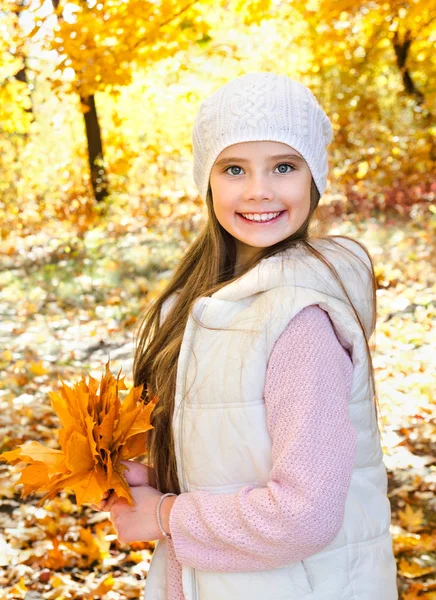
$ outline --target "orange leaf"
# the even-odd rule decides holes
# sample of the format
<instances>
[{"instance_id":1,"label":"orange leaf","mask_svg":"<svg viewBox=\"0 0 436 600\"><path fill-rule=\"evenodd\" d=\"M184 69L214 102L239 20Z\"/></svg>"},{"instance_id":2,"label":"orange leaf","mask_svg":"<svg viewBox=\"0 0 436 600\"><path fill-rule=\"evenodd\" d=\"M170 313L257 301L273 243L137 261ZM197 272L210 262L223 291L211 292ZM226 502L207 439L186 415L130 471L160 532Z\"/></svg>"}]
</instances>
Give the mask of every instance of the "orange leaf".
<instances>
[{"instance_id":1,"label":"orange leaf","mask_svg":"<svg viewBox=\"0 0 436 600\"><path fill-rule=\"evenodd\" d=\"M115 447L122 445L127 438L128 434L136 420L141 411L141 406L138 406L130 412L123 415L122 418L120 417L115 428L113 440Z\"/></svg>"},{"instance_id":2,"label":"orange leaf","mask_svg":"<svg viewBox=\"0 0 436 600\"><path fill-rule=\"evenodd\" d=\"M41 462L35 462L24 469L21 474L21 479L17 482L24 485L21 495L23 497L49 483L48 466Z\"/></svg>"},{"instance_id":3,"label":"orange leaf","mask_svg":"<svg viewBox=\"0 0 436 600\"><path fill-rule=\"evenodd\" d=\"M150 421L151 413L154 408L155 404L151 402L144 407L143 406L141 412L137 416L131 427L127 433L127 438L129 438L136 435L147 431L152 428Z\"/></svg>"},{"instance_id":4,"label":"orange leaf","mask_svg":"<svg viewBox=\"0 0 436 600\"><path fill-rule=\"evenodd\" d=\"M45 375L49 372L43 365L42 361L38 361L40 362L31 362L29 368L32 373L37 376Z\"/></svg>"},{"instance_id":5,"label":"orange leaf","mask_svg":"<svg viewBox=\"0 0 436 600\"><path fill-rule=\"evenodd\" d=\"M70 489L75 493L77 504L99 503L105 491L112 488L121 497L134 504L124 473L127 468L119 461L146 453L146 432L152 428L150 418L157 400L156 395L146 406L142 400L143 385L132 388L122 402L119 397L119 391L126 389L123 378L112 376L108 362L100 383L89 375L88 383L83 375L82 380L70 387L61 380L61 390L50 394L52 408L58 416L62 426L58 434L58 440L61 450L48 449L37 442L27 443L12 451L3 453L0 458L13 464L30 463L23 471L19 483L23 484L22 496L35 492L44 492L40 505L48 498L52 498L62 489Z\"/></svg>"},{"instance_id":6,"label":"orange leaf","mask_svg":"<svg viewBox=\"0 0 436 600\"><path fill-rule=\"evenodd\" d=\"M21 449L20 447L19 447L12 451L3 452L0 456L0 460L3 460L11 463L12 465L15 462L22 460Z\"/></svg>"},{"instance_id":7,"label":"orange leaf","mask_svg":"<svg viewBox=\"0 0 436 600\"><path fill-rule=\"evenodd\" d=\"M125 479L120 473L114 472L110 481L110 488L113 488L119 497L123 497L127 500L129 504L134 505L135 503L131 495L130 488Z\"/></svg>"},{"instance_id":8,"label":"orange leaf","mask_svg":"<svg viewBox=\"0 0 436 600\"><path fill-rule=\"evenodd\" d=\"M71 473L76 473L91 470L94 468L94 456L90 448L89 439L76 431L72 433L69 439L69 443L66 449L66 458L65 458L67 466Z\"/></svg>"},{"instance_id":9,"label":"orange leaf","mask_svg":"<svg viewBox=\"0 0 436 600\"><path fill-rule=\"evenodd\" d=\"M83 475L79 481L69 484L75 493L77 505L81 505L85 503L99 503L104 493L108 488L106 475L103 469L100 465L96 465L96 467Z\"/></svg>"},{"instance_id":10,"label":"orange leaf","mask_svg":"<svg viewBox=\"0 0 436 600\"><path fill-rule=\"evenodd\" d=\"M408 529L413 531L421 526L424 518L424 514L421 508L414 510L410 504L406 504L405 510L399 510L398 515L403 526L404 526Z\"/></svg>"},{"instance_id":11,"label":"orange leaf","mask_svg":"<svg viewBox=\"0 0 436 600\"><path fill-rule=\"evenodd\" d=\"M104 448L108 450L110 446L113 436L115 420L117 416L117 409L115 405L113 405L108 412L104 417L99 427L99 431L101 436L100 445Z\"/></svg>"},{"instance_id":12,"label":"orange leaf","mask_svg":"<svg viewBox=\"0 0 436 600\"><path fill-rule=\"evenodd\" d=\"M70 424L73 417L69 409L69 406L66 397L55 392L50 392L49 396L51 400L51 405L54 411L57 415L60 420L63 427L65 427Z\"/></svg>"},{"instance_id":13,"label":"orange leaf","mask_svg":"<svg viewBox=\"0 0 436 600\"><path fill-rule=\"evenodd\" d=\"M408 578L412 578L421 577L426 574L434 572L435 568L432 566L427 566L423 564L419 564L417 560L413 560L411 563L404 558L402 558L399 563L398 569L401 575Z\"/></svg>"},{"instance_id":14,"label":"orange leaf","mask_svg":"<svg viewBox=\"0 0 436 600\"><path fill-rule=\"evenodd\" d=\"M146 444L144 436L141 432L140 434L129 437L125 443L121 448L120 453L120 458L123 460L127 460L133 458L146 452Z\"/></svg>"},{"instance_id":15,"label":"orange leaf","mask_svg":"<svg viewBox=\"0 0 436 600\"><path fill-rule=\"evenodd\" d=\"M57 473L65 458L64 452L58 450L46 448L38 442L33 441L22 445L13 451L1 453L0 458L7 460L8 462L17 461L21 461L31 463L38 462L42 462L46 464L50 473L52 474Z\"/></svg>"},{"instance_id":16,"label":"orange leaf","mask_svg":"<svg viewBox=\"0 0 436 600\"><path fill-rule=\"evenodd\" d=\"M85 424L87 436L92 454L99 456L100 452L100 445L98 435L95 435L96 427L92 417L89 414L85 419ZM96 440L97 437L97 442Z\"/></svg>"}]
</instances>

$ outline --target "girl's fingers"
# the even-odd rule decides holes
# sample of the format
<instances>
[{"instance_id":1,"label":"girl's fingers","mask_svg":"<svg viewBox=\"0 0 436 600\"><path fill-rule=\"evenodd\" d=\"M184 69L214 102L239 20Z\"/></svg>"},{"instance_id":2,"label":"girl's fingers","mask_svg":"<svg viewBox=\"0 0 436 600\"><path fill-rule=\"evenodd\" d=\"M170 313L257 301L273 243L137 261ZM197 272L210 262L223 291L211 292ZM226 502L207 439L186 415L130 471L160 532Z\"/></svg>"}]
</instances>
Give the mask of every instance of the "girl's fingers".
<instances>
[{"instance_id":1,"label":"girl's fingers","mask_svg":"<svg viewBox=\"0 0 436 600\"><path fill-rule=\"evenodd\" d=\"M112 492L110 496L105 500L101 501L102 509L100 510L109 511L110 511L112 506L119 498L116 492Z\"/></svg>"},{"instance_id":2,"label":"girl's fingers","mask_svg":"<svg viewBox=\"0 0 436 600\"><path fill-rule=\"evenodd\" d=\"M140 486L149 485L148 468L146 465L130 460L121 460L120 463L128 468L124 473L124 476L129 486L133 487Z\"/></svg>"},{"instance_id":3,"label":"girl's fingers","mask_svg":"<svg viewBox=\"0 0 436 600\"><path fill-rule=\"evenodd\" d=\"M112 493L113 495L113 490L106 490L103 494L102 499L98 505L94 503L91 504L91 508L94 510L101 511L107 510L106 505Z\"/></svg>"}]
</instances>

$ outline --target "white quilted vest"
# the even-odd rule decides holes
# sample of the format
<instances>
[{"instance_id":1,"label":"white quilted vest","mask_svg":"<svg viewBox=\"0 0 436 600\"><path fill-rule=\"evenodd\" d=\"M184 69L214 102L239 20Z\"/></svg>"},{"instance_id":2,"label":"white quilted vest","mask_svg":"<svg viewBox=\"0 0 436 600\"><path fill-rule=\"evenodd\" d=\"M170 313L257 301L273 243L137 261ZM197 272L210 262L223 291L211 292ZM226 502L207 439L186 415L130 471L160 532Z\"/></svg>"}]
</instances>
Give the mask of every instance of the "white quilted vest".
<instances>
[{"instance_id":1,"label":"white quilted vest","mask_svg":"<svg viewBox=\"0 0 436 600\"><path fill-rule=\"evenodd\" d=\"M341 343L350 351L354 368L349 410L351 420L358 434L354 467L345 506L343 523L334 540L319 553L276 569L225 573L199 570L183 565L183 591L187 600L397 600L396 567L390 530L390 505L387 495L387 475L376 422L363 335L345 296L326 268L300 245L279 255L265 259L237 281L227 285L211 296L197 299L187 322L178 362L173 428L179 480L182 492L204 490L214 494L235 492L244 486L266 487L272 466L271 455L271 439L267 430L263 393L267 362L275 342L291 319L307 305L317 304L329 314ZM357 258L323 240L312 240L311 244L335 266L359 314L369 337L372 333L371 280L367 270ZM145 586L145 600L166 600L167 540L157 542ZM340 245L346 245L370 266L367 256L356 243L336 237ZM175 295L169 298L161 311L164 319ZM192 313L206 326L222 329L214 331L198 325L192 317Z\"/></svg>"}]
</instances>

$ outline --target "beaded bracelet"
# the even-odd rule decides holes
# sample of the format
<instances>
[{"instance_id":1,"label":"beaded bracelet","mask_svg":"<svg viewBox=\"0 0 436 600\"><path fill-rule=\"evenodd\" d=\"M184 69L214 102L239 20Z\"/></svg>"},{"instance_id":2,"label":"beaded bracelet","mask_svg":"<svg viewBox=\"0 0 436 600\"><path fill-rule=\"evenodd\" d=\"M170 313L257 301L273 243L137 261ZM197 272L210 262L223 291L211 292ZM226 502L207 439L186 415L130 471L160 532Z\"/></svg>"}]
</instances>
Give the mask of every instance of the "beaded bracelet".
<instances>
[{"instance_id":1,"label":"beaded bracelet","mask_svg":"<svg viewBox=\"0 0 436 600\"><path fill-rule=\"evenodd\" d=\"M170 496L177 496L177 494L173 493L166 493L161 496L157 505L156 512L156 517L158 525L159 528L164 537L171 539L171 537L170 533L166 533L163 528L161 521L160 514L160 507L162 502L165 497Z\"/></svg>"}]
</instances>

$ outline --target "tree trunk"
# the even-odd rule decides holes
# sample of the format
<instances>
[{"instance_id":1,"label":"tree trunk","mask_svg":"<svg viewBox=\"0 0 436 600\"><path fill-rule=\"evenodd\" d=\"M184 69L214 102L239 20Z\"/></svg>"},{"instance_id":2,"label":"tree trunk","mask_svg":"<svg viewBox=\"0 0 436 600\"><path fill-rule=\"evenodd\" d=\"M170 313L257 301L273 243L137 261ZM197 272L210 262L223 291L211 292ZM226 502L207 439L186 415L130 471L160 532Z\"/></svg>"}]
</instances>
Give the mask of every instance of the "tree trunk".
<instances>
[{"instance_id":1,"label":"tree trunk","mask_svg":"<svg viewBox=\"0 0 436 600\"><path fill-rule=\"evenodd\" d=\"M101 134L96 108L94 95L91 95L86 98L81 97L81 102L90 109L84 113L88 150L88 155L90 171L91 183L96 201L99 202L108 196L108 182L106 169L104 165L104 161Z\"/></svg>"},{"instance_id":2,"label":"tree trunk","mask_svg":"<svg viewBox=\"0 0 436 600\"><path fill-rule=\"evenodd\" d=\"M398 31L394 32L393 44L396 57L397 66L399 67L405 89L408 94L415 97L418 105L422 104L424 100L424 96L422 92L417 89L406 65L410 46L412 42L410 29L405 34L403 41L400 41Z\"/></svg>"},{"instance_id":3,"label":"tree trunk","mask_svg":"<svg viewBox=\"0 0 436 600\"><path fill-rule=\"evenodd\" d=\"M12 55L18 58L22 58L23 65L21 69L15 73L14 78L19 81L25 84L28 89L27 69L26 58L24 51L23 45L19 45L15 52L11 52ZM12 6L12 12L16 14L17 31L18 29L18 22L19 18L20 8L24 6L26 0L16 0L16 7ZM34 116L32 95L29 89L29 99L32 105L28 108L24 109L26 112L31 114L32 116L31 120L34 121Z\"/></svg>"},{"instance_id":4,"label":"tree trunk","mask_svg":"<svg viewBox=\"0 0 436 600\"><path fill-rule=\"evenodd\" d=\"M407 93L416 99L416 104L421 107L425 101L425 95L417 88L407 67L407 61L409 49L412 42L411 33L408 29L402 41L399 38L398 30L394 32L393 44L396 57L396 61L401 73L404 87ZM430 146L430 151L429 156L432 161L436 161L436 139L432 132L432 128L435 123L435 118L430 110L424 108L422 112L422 119L426 128Z\"/></svg>"},{"instance_id":5,"label":"tree trunk","mask_svg":"<svg viewBox=\"0 0 436 600\"><path fill-rule=\"evenodd\" d=\"M85 127L86 131L91 184L93 189L94 196L97 202L104 200L108 194L108 185L107 172L104 163L104 158L102 144L101 133L95 103L94 95L86 97L80 97L81 103L90 109L84 113ZM52 4L55 11L59 8L59 0L52 0ZM62 20L62 14L57 15L58 20Z\"/></svg>"},{"instance_id":6,"label":"tree trunk","mask_svg":"<svg viewBox=\"0 0 436 600\"><path fill-rule=\"evenodd\" d=\"M14 78L18 81L25 83L28 88L27 72L27 68L25 59L23 56L23 66L14 76ZM32 114L32 122L34 119L32 95L29 91L30 102L31 100L31 106L25 109L25 112Z\"/></svg>"}]
</instances>

